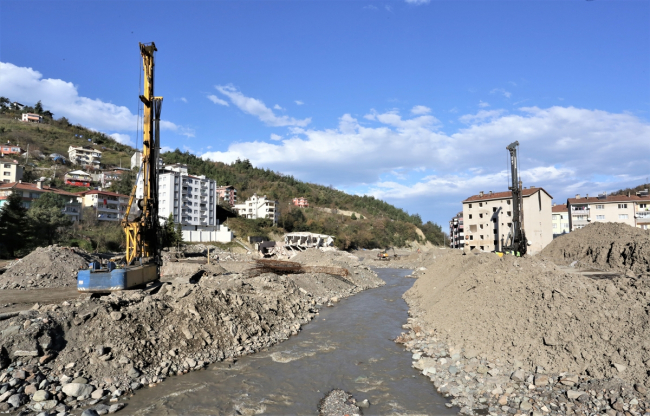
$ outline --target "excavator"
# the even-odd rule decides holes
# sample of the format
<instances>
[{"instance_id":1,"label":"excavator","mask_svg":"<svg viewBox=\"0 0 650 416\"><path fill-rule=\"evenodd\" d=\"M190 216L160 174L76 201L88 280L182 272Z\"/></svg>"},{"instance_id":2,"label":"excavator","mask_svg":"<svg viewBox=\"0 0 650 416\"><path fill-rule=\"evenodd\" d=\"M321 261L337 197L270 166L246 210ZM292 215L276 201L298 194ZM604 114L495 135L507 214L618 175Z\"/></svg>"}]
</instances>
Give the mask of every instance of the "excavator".
<instances>
[{"instance_id":1,"label":"excavator","mask_svg":"<svg viewBox=\"0 0 650 416\"><path fill-rule=\"evenodd\" d=\"M383 260L387 261L391 260L391 256L388 253L389 250L392 250L393 252L392 258L397 258L397 255L393 247L390 247L385 250L381 251L377 254L377 260Z\"/></svg>"},{"instance_id":2,"label":"excavator","mask_svg":"<svg viewBox=\"0 0 650 416\"><path fill-rule=\"evenodd\" d=\"M517 155L519 142L515 141L506 147L510 154L511 170L512 181L509 190L511 190L512 196L513 214L511 226L505 244L502 238L502 251L518 256L526 255L528 243L522 224L522 218L523 214L522 205L522 192L520 183L518 177L518 162Z\"/></svg>"},{"instance_id":3,"label":"excavator","mask_svg":"<svg viewBox=\"0 0 650 416\"><path fill-rule=\"evenodd\" d=\"M157 163L160 146L160 116L163 97L154 96L154 56L157 49L155 43L139 44L144 74L144 92L139 97L143 104L143 130L142 163L138 177L131 193L129 203L121 224L126 235L126 255L117 263L112 259L103 265L98 262L91 263L89 268L78 272L78 291L86 293L105 293L139 287L160 278L161 252L161 242L162 232L158 215L158 168ZM137 184L143 183L142 195L138 194Z\"/></svg>"}]
</instances>

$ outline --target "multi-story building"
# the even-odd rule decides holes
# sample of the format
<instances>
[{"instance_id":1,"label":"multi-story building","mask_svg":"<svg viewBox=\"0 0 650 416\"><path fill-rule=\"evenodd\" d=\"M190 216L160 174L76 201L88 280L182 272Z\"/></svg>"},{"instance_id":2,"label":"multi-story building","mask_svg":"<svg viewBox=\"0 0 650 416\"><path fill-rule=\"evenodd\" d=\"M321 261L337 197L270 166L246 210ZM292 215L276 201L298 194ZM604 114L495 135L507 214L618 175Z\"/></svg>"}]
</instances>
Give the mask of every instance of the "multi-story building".
<instances>
[{"instance_id":1,"label":"multi-story building","mask_svg":"<svg viewBox=\"0 0 650 416\"><path fill-rule=\"evenodd\" d=\"M217 195L219 200L226 202L231 206L235 206L237 199L237 193L236 189L232 186L221 186L216 188Z\"/></svg>"},{"instance_id":2,"label":"multi-story building","mask_svg":"<svg viewBox=\"0 0 650 416\"><path fill-rule=\"evenodd\" d=\"M101 161L102 152L93 148L88 146L80 147L70 146L68 150L69 159L72 163L81 165L86 166L91 166L94 168L99 168Z\"/></svg>"},{"instance_id":3,"label":"multi-story building","mask_svg":"<svg viewBox=\"0 0 650 416\"><path fill-rule=\"evenodd\" d=\"M18 182L10 183L0 183L0 208L5 203L9 195L14 192L18 192L22 194L23 206L28 209L30 208L32 201L36 200L45 193L56 193L66 198L66 204L62 212L68 216L72 222L78 221L81 217L81 209L82 205L80 200L79 195L54 188L44 187L40 181L35 184Z\"/></svg>"},{"instance_id":4,"label":"multi-story building","mask_svg":"<svg viewBox=\"0 0 650 416\"><path fill-rule=\"evenodd\" d=\"M77 186L82 187L90 187L92 183L91 175L81 170L78 170L69 172L64 175L64 180L67 185Z\"/></svg>"},{"instance_id":5,"label":"multi-story building","mask_svg":"<svg viewBox=\"0 0 650 416\"><path fill-rule=\"evenodd\" d=\"M277 224L279 217L279 205L278 201L273 201L266 198L266 196L260 197L255 194L242 204L238 204L234 206L240 216L251 219L258 219L265 218L272 219L274 225Z\"/></svg>"},{"instance_id":6,"label":"multi-story building","mask_svg":"<svg viewBox=\"0 0 650 416\"><path fill-rule=\"evenodd\" d=\"M6 155L20 155L26 151L17 144L13 145L8 141L6 144L0 145L0 155L4 157Z\"/></svg>"},{"instance_id":7,"label":"multi-story building","mask_svg":"<svg viewBox=\"0 0 650 416\"><path fill-rule=\"evenodd\" d=\"M15 160L0 160L0 182L8 183L21 181L23 176L24 170L22 166Z\"/></svg>"},{"instance_id":8,"label":"multi-story building","mask_svg":"<svg viewBox=\"0 0 650 416\"><path fill-rule=\"evenodd\" d=\"M573 198L566 199L569 213L569 226L571 231L582 228L588 224L594 222L618 222L627 224L631 226L647 229L650 222L650 212L647 210L650 203L650 198L644 191L636 195L631 195L630 193L619 195L613 195L601 194L596 197L589 197L588 194L584 197L578 194Z\"/></svg>"},{"instance_id":9,"label":"multi-story building","mask_svg":"<svg viewBox=\"0 0 650 416\"><path fill-rule=\"evenodd\" d=\"M129 170L127 169L115 169L111 170L103 171L97 174L92 174L91 176L93 181L101 185L102 188L107 188L111 186L114 182L119 180L124 173L128 174Z\"/></svg>"},{"instance_id":10,"label":"multi-story building","mask_svg":"<svg viewBox=\"0 0 650 416\"><path fill-rule=\"evenodd\" d=\"M131 160L131 169L137 168L139 169L142 163L142 153L140 152L135 152L132 157ZM162 158L158 158L158 166L159 170L164 168L164 164Z\"/></svg>"},{"instance_id":11,"label":"multi-story building","mask_svg":"<svg viewBox=\"0 0 650 416\"><path fill-rule=\"evenodd\" d=\"M449 244L450 248L460 249L464 248L464 233L463 212L461 211L454 217L452 219L449 223L450 230L449 231Z\"/></svg>"},{"instance_id":12,"label":"multi-story building","mask_svg":"<svg viewBox=\"0 0 650 416\"><path fill-rule=\"evenodd\" d=\"M23 113L22 115L22 119L20 119L24 122L28 122L41 123L43 119L41 115L33 113Z\"/></svg>"},{"instance_id":13,"label":"multi-story building","mask_svg":"<svg viewBox=\"0 0 650 416\"><path fill-rule=\"evenodd\" d=\"M481 192L477 195L472 196L463 201L464 242L465 248L486 251L500 251L507 239L512 226L512 195L511 191L494 193L491 191L487 193ZM522 189L522 227L525 232L529 245L528 252L532 254L539 252L553 240L551 208L552 204L552 197L542 188L531 187Z\"/></svg>"},{"instance_id":14,"label":"multi-story building","mask_svg":"<svg viewBox=\"0 0 650 416\"><path fill-rule=\"evenodd\" d=\"M130 196L106 191L92 190L79 193L82 199L82 203L84 207L90 207L94 208L97 219L101 221L119 221L123 219L127 209Z\"/></svg>"},{"instance_id":15,"label":"multi-story building","mask_svg":"<svg viewBox=\"0 0 650 416\"><path fill-rule=\"evenodd\" d=\"M568 233L570 231L569 222L569 218L568 209L566 204L553 204L552 209L552 220L553 236L554 238L560 235Z\"/></svg>"},{"instance_id":16,"label":"multi-story building","mask_svg":"<svg viewBox=\"0 0 650 416\"><path fill-rule=\"evenodd\" d=\"M301 197L297 198L294 198L293 201L293 205L298 207L301 208L305 208L309 207L309 204L307 198Z\"/></svg>"}]
</instances>

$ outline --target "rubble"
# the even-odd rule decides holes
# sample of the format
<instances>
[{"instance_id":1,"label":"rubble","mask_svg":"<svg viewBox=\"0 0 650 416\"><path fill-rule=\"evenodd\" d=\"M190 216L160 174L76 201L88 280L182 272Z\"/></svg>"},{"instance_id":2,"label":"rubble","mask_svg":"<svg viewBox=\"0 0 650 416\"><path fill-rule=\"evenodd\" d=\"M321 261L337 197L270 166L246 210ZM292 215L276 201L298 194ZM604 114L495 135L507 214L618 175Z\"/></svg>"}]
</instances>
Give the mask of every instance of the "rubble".
<instances>
[{"instance_id":1,"label":"rubble","mask_svg":"<svg viewBox=\"0 0 650 416\"><path fill-rule=\"evenodd\" d=\"M357 416L361 414L360 407L356 405L356 401L352 396L352 395L340 389L335 389L326 394L326 395L320 402L318 406L319 410L319 416Z\"/></svg>"}]
</instances>

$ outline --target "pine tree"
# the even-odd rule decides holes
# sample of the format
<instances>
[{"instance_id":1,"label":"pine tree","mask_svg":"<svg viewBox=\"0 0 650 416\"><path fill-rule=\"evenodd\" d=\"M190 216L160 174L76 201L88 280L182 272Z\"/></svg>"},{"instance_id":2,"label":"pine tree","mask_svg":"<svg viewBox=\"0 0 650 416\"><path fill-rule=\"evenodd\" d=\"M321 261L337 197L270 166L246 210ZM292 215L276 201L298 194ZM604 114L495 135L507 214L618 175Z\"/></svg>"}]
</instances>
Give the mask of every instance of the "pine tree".
<instances>
[{"instance_id":1,"label":"pine tree","mask_svg":"<svg viewBox=\"0 0 650 416\"><path fill-rule=\"evenodd\" d=\"M34 107L34 111L38 114L42 114L44 110L42 106L42 104L40 100L39 100Z\"/></svg>"},{"instance_id":2,"label":"pine tree","mask_svg":"<svg viewBox=\"0 0 650 416\"><path fill-rule=\"evenodd\" d=\"M12 258L15 257L16 253L27 246L29 237L29 226L27 218L27 211L22 202L22 192L13 191L8 197L0 212L0 241L4 246L6 250Z\"/></svg>"},{"instance_id":3,"label":"pine tree","mask_svg":"<svg viewBox=\"0 0 650 416\"><path fill-rule=\"evenodd\" d=\"M59 228L66 227L71 224L69 218L62 212L66 205L67 199L61 195L53 193L45 193L33 202L27 214L33 230L33 236L42 243L52 245L59 236Z\"/></svg>"}]
</instances>

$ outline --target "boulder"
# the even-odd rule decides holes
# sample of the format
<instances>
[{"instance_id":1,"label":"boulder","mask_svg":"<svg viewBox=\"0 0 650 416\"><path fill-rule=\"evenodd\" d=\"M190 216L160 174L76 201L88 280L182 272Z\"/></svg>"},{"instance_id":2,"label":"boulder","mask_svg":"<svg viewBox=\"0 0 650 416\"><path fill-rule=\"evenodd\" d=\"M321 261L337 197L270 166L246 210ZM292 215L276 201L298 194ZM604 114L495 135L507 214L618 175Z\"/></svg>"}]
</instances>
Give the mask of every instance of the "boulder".
<instances>
[{"instance_id":1,"label":"boulder","mask_svg":"<svg viewBox=\"0 0 650 416\"><path fill-rule=\"evenodd\" d=\"M68 396L75 397L84 396L88 396L95 390L94 386L88 384L78 383L70 383L62 386L62 391Z\"/></svg>"}]
</instances>

